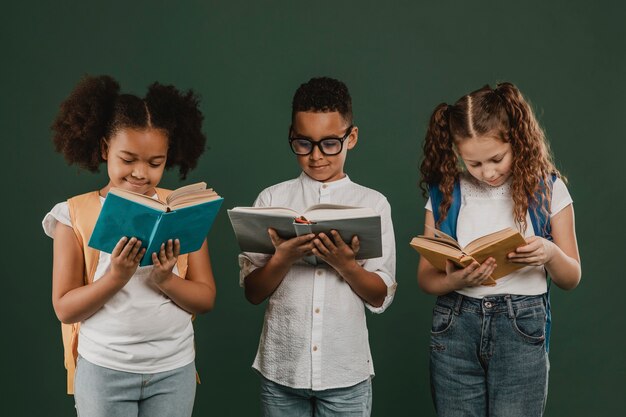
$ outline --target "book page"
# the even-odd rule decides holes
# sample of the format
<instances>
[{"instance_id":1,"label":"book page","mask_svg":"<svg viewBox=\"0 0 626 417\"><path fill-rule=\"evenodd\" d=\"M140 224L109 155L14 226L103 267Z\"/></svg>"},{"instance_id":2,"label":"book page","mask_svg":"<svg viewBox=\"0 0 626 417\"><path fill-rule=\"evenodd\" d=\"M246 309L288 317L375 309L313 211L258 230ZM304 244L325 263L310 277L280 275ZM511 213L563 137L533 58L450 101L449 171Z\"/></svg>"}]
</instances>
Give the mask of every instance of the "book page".
<instances>
[{"instance_id":1,"label":"book page","mask_svg":"<svg viewBox=\"0 0 626 417\"><path fill-rule=\"evenodd\" d=\"M466 253L474 253L483 249L484 248L489 246L498 241L506 239L512 236L519 235L518 241L520 237L522 241L526 242L518 231L509 227L504 229L488 234L474 240L469 243L463 248Z\"/></svg>"},{"instance_id":2,"label":"book page","mask_svg":"<svg viewBox=\"0 0 626 417\"><path fill-rule=\"evenodd\" d=\"M309 220L315 222L315 221L334 220L379 216L371 207L360 207L326 204L319 204L310 207L304 212L304 216Z\"/></svg>"},{"instance_id":3,"label":"book page","mask_svg":"<svg viewBox=\"0 0 626 417\"><path fill-rule=\"evenodd\" d=\"M165 203L155 198L142 194L137 193L119 188L113 186L109 191L109 193L130 201L136 202L136 203L162 211L166 211L167 208Z\"/></svg>"},{"instance_id":4,"label":"book page","mask_svg":"<svg viewBox=\"0 0 626 417\"><path fill-rule=\"evenodd\" d=\"M198 192L206 189L206 184L207 183L203 182L196 183L181 187L175 190L173 190L167 198L166 203L169 205L176 204L175 200L181 196L186 194Z\"/></svg>"},{"instance_id":5,"label":"book page","mask_svg":"<svg viewBox=\"0 0 626 417\"><path fill-rule=\"evenodd\" d=\"M251 213L259 215L276 216L291 217L295 218L300 216L300 214L294 210L284 207L236 207L228 211L231 211L245 213Z\"/></svg>"}]
</instances>

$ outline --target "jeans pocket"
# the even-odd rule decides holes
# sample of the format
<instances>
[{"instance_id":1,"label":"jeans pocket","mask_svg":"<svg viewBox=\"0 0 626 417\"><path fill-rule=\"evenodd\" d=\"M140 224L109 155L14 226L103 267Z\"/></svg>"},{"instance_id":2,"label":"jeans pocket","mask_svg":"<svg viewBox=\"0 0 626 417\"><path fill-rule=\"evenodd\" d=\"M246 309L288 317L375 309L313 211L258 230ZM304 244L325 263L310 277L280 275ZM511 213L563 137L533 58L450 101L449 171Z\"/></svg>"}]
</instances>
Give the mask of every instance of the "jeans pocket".
<instances>
[{"instance_id":1,"label":"jeans pocket","mask_svg":"<svg viewBox=\"0 0 626 417\"><path fill-rule=\"evenodd\" d=\"M532 344L538 344L545 341L546 321L546 311L544 305L538 305L528 308L519 309L515 312L515 316L512 322L513 327L517 334L521 336L523 340Z\"/></svg>"},{"instance_id":2,"label":"jeans pocket","mask_svg":"<svg viewBox=\"0 0 626 417\"><path fill-rule=\"evenodd\" d=\"M431 335L439 335L444 333L449 330L452 324L453 320L453 312L450 308L438 305L433 308L433 316L431 328Z\"/></svg>"}]
</instances>

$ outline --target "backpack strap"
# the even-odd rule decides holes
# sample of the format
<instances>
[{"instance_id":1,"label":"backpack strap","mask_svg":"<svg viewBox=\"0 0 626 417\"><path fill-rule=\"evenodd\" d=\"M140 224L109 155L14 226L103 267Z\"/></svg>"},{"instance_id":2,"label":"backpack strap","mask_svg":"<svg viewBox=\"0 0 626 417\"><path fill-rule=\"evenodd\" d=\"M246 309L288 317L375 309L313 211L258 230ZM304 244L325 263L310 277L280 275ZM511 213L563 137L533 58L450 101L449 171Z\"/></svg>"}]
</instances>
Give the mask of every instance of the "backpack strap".
<instances>
[{"instance_id":1,"label":"backpack strap","mask_svg":"<svg viewBox=\"0 0 626 417\"><path fill-rule=\"evenodd\" d=\"M554 240L551 234L551 227L549 215L550 210L542 211L538 205L534 205L528 208L535 235L540 236L550 241ZM546 274L547 284L547 291L544 298L546 306L546 315L545 342L546 352L549 352L549 348L551 331L551 308L550 297L551 279L544 268ZM552 192L553 185L557 178L556 174L553 173L547 185ZM539 197L545 186L546 186L542 179L540 190L536 193L537 201L541 201Z\"/></svg>"},{"instance_id":2,"label":"backpack strap","mask_svg":"<svg viewBox=\"0 0 626 417\"><path fill-rule=\"evenodd\" d=\"M85 262L84 274L83 279L85 285L90 284L93 280L97 266L100 252L92 248L87 245L96 221L101 209L101 205L98 191L94 191L89 193L84 194L68 199L68 206L70 218L73 230L79 245L82 249ZM68 394L74 394L74 378L78 353L77 349L78 345L78 336L80 323L75 323L69 324L61 323L63 344L64 348L64 361L67 372L67 390Z\"/></svg>"},{"instance_id":3,"label":"backpack strap","mask_svg":"<svg viewBox=\"0 0 626 417\"><path fill-rule=\"evenodd\" d=\"M102 207L98 190L70 198L67 202L73 231L82 250L85 261L84 278L84 284L87 285L93 282L99 259L100 251L87 246ZM78 353L78 338L80 323L65 324L61 323L64 352L64 360L67 371L67 394L74 394L74 378ZM185 278L188 266L188 255L180 255L177 260L178 276ZM157 195L160 200L164 201L171 192L170 190L156 188Z\"/></svg>"},{"instance_id":4,"label":"backpack strap","mask_svg":"<svg viewBox=\"0 0 626 417\"><path fill-rule=\"evenodd\" d=\"M461 196L460 181L457 179L454 184L452 196L452 201L446 217L441 222L439 229L443 232L454 238L456 241L457 237L456 233L457 229L457 221L461 205ZM436 226L440 218L440 214L439 209L443 196L438 184L431 184L429 187L429 196L431 201L432 210Z\"/></svg>"}]
</instances>

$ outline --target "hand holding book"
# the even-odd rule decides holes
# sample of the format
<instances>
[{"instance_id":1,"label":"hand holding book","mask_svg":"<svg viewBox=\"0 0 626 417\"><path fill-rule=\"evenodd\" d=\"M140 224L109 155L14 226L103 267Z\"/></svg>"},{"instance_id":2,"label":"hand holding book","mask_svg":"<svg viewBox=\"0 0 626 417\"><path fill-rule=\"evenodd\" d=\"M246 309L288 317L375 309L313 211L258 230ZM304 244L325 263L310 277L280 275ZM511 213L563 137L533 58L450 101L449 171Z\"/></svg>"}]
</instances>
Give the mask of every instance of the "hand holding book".
<instances>
[{"instance_id":1,"label":"hand holding book","mask_svg":"<svg viewBox=\"0 0 626 417\"><path fill-rule=\"evenodd\" d=\"M423 256L436 268L442 271L446 271L446 262L450 261L458 267L464 268L475 262L482 264L490 258L494 259L496 265L490 275L492 279L486 281L481 285L495 285L495 280L525 266L524 264L510 262L507 255L520 247L526 245L525 239L516 229L506 228L499 231L486 235L474 240L462 248L455 239L438 230L434 231L435 236L419 236L412 239L410 245Z\"/></svg>"}]
</instances>

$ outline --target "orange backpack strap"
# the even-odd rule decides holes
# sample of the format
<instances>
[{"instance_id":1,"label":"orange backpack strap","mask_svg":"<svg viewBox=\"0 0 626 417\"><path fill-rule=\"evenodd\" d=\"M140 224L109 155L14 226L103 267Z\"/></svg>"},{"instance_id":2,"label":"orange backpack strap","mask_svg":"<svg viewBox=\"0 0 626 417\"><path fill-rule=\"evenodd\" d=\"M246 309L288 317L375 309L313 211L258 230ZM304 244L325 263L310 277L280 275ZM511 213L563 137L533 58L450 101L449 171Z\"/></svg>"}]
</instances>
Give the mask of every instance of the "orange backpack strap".
<instances>
[{"instance_id":1,"label":"orange backpack strap","mask_svg":"<svg viewBox=\"0 0 626 417\"><path fill-rule=\"evenodd\" d=\"M101 209L101 205L98 191L94 191L85 194L70 198L68 201L68 206L72 227L78 242L83 252L85 262L84 277L84 283L88 284L93 281L99 258L99 251L89 247L87 245L96 221ZM67 371L67 386L68 394L74 394L74 377L78 353L77 349L78 345L78 336L80 323L66 324L61 323L64 352L64 360Z\"/></svg>"}]
</instances>

